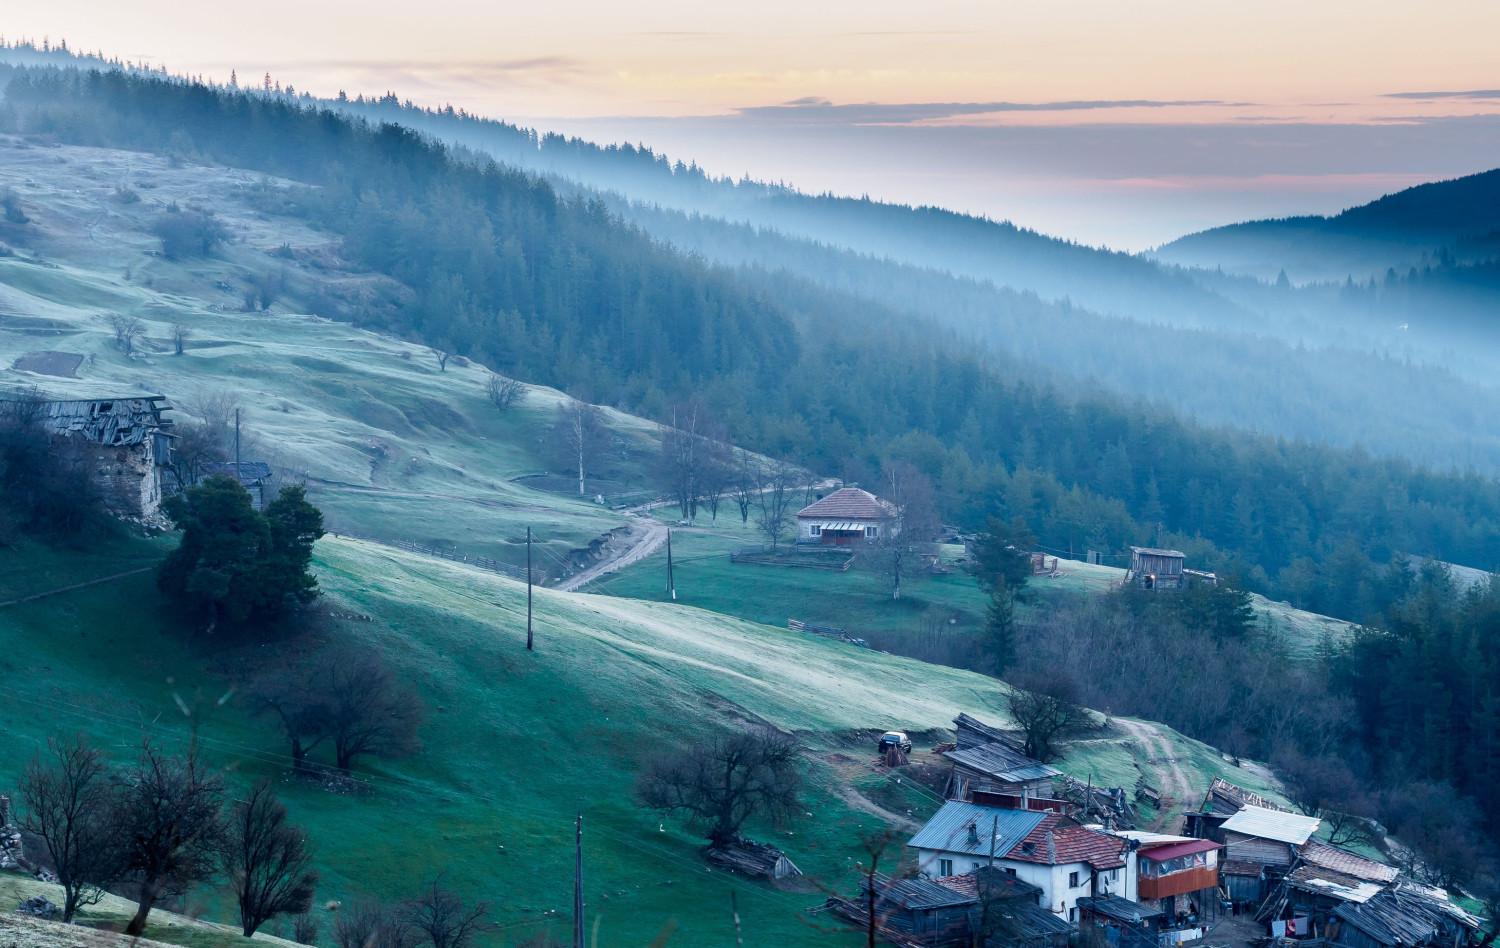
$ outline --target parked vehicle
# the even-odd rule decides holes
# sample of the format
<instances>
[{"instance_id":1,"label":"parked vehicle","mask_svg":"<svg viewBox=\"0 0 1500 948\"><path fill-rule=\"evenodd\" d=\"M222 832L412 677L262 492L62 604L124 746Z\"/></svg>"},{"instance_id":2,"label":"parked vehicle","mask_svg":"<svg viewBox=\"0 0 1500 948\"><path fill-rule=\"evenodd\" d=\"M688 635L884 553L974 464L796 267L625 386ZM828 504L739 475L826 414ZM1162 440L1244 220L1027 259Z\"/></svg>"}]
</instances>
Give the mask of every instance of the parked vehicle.
<instances>
[{"instance_id":1,"label":"parked vehicle","mask_svg":"<svg viewBox=\"0 0 1500 948\"><path fill-rule=\"evenodd\" d=\"M898 748L904 753L910 753L913 744L904 732L896 731L888 731L881 735L878 742L878 752L884 754L893 748Z\"/></svg>"}]
</instances>

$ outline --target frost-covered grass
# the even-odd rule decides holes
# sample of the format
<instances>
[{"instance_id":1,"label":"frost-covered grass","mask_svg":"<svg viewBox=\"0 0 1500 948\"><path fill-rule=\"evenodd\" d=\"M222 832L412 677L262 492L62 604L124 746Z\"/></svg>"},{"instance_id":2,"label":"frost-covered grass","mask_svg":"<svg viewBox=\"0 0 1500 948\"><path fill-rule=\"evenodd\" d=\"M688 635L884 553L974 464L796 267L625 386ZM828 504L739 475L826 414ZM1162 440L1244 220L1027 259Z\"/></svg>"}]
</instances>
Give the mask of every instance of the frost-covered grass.
<instances>
[{"instance_id":1,"label":"frost-covered grass","mask_svg":"<svg viewBox=\"0 0 1500 948\"><path fill-rule=\"evenodd\" d=\"M361 542L329 538L318 544L317 568L331 607L373 616L328 631L377 646L420 689L429 708L421 754L400 762L369 762L369 790L347 797L284 779L281 791L321 848L325 898L397 897L442 868L467 891L499 897L498 919L509 935L526 934L569 908L571 817L584 812L591 917L600 919L600 946L645 945L674 917L679 927L670 944L709 944L733 937L727 909L729 888L737 889L748 936L794 944L831 944L797 918L822 898L815 890L782 891L704 870L692 832L634 807L630 787L645 758L715 730L758 720L800 733L811 749L806 813L783 833L758 825L753 834L778 841L804 870L828 884L848 886L859 832L881 825L869 802L851 804L850 785L881 806L920 821L933 803L929 795L881 776L870 765L869 731L899 726L917 734L922 747L942 737L959 710L1003 725L1006 687L992 678L881 654L685 606L536 590L536 652L524 650L525 587L494 574ZM253 651L225 650L229 643L188 639L180 622L145 581L130 590L102 585L0 611L0 653L14 670L0 690L0 784L7 784L47 735L84 726L117 756L129 756L144 730L182 739L187 728L172 695L211 705L230 683L201 669L253 659ZM251 718L235 696L204 720L202 742L235 781L284 772L283 750L268 724ZM1127 740L1110 739L1081 743L1058 765L1083 780L1132 787L1139 753ZM1194 752L1190 769L1205 787L1215 758ZM208 900L212 918L227 919L227 906Z\"/></svg>"},{"instance_id":2,"label":"frost-covered grass","mask_svg":"<svg viewBox=\"0 0 1500 948\"><path fill-rule=\"evenodd\" d=\"M165 394L183 418L193 416L215 393L232 392L243 408L244 456L312 477L312 498L328 512L331 524L391 538L456 544L462 550L520 563L523 555L508 540L534 526L544 566L558 572L556 560L620 524L620 517L584 499L525 488L512 480L556 467L550 428L561 393L540 387L508 414L496 411L484 395L488 369L451 360L443 372L431 350L396 338L303 314L303 299L291 295L268 312L243 312L238 291L254 276L286 268L295 287L379 287L379 278L341 269L334 243L292 220L260 216L244 198L255 176L228 169L170 165L157 157L90 148L16 148L14 139L0 138L0 186L14 189L34 223L26 227L15 256L0 257L0 391L35 385L60 398L149 392ZM213 256L174 262L160 257L148 226L170 202L210 207L233 238ZM614 436L608 468L613 484L638 489L654 447L653 426L611 410L607 419ZM37 375L9 368L19 356L46 349L88 356L76 380ZM147 333L135 360L117 351L106 313L139 317ZM184 324L192 333L184 356L171 355L170 327ZM140 185L141 202L123 206L112 197L116 183ZM272 255L284 242L297 250L292 261Z\"/></svg>"},{"instance_id":3,"label":"frost-covered grass","mask_svg":"<svg viewBox=\"0 0 1500 948\"><path fill-rule=\"evenodd\" d=\"M81 909L75 920L76 924L96 929L91 932L26 918L7 911L0 913L0 943L31 948L153 948L163 944L173 944L196 948L289 948L297 943L272 935L267 926L247 940L236 927L154 908L143 941L118 934L134 914L136 904L118 896L106 895L101 902ZM20 875L0 874L0 905L7 909L23 900L41 895L59 906L63 899L61 886L42 882Z\"/></svg>"}]
</instances>

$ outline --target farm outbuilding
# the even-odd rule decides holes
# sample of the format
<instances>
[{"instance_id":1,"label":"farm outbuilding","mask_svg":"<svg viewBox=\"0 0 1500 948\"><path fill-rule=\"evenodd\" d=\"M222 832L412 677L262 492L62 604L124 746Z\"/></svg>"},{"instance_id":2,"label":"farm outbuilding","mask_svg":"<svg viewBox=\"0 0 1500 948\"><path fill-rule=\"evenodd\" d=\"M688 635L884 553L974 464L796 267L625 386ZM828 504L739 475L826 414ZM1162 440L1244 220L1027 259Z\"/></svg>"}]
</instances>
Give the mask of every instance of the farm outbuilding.
<instances>
[{"instance_id":1,"label":"farm outbuilding","mask_svg":"<svg viewBox=\"0 0 1500 948\"><path fill-rule=\"evenodd\" d=\"M1131 563L1125 579L1126 584L1133 584L1144 589L1181 589L1186 581L1184 574L1185 554L1175 550L1137 547L1131 547Z\"/></svg>"},{"instance_id":2,"label":"farm outbuilding","mask_svg":"<svg viewBox=\"0 0 1500 948\"><path fill-rule=\"evenodd\" d=\"M6 411L28 414L57 441L82 457L109 513L121 517L143 520L157 515L162 498L162 470L171 463L172 422L162 417L169 408L163 395L130 395L104 398L55 400L18 400L5 403Z\"/></svg>"}]
</instances>

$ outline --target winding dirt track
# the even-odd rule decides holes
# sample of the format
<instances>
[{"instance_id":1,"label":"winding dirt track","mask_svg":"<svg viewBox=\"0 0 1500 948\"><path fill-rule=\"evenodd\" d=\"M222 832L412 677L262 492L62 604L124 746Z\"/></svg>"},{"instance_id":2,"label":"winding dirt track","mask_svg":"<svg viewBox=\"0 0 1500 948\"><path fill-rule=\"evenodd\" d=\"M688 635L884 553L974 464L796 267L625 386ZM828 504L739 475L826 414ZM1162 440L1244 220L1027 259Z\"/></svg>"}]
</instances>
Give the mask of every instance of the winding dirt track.
<instances>
[{"instance_id":1,"label":"winding dirt track","mask_svg":"<svg viewBox=\"0 0 1500 948\"><path fill-rule=\"evenodd\" d=\"M1187 773L1176 759L1176 749L1172 740L1157 727L1147 723L1116 718L1113 723L1130 734L1140 743L1148 759L1146 764L1155 775L1161 795L1161 806L1151 830L1161 831L1174 821L1181 807L1191 801L1196 792Z\"/></svg>"},{"instance_id":2,"label":"winding dirt track","mask_svg":"<svg viewBox=\"0 0 1500 948\"><path fill-rule=\"evenodd\" d=\"M633 518L631 525L632 543L612 552L599 562L557 584L554 588L561 591L570 592L578 591L588 584L608 574L640 561L653 554L665 544L668 532L666 525L645 516Z\"/></svg>"}]
</instances>

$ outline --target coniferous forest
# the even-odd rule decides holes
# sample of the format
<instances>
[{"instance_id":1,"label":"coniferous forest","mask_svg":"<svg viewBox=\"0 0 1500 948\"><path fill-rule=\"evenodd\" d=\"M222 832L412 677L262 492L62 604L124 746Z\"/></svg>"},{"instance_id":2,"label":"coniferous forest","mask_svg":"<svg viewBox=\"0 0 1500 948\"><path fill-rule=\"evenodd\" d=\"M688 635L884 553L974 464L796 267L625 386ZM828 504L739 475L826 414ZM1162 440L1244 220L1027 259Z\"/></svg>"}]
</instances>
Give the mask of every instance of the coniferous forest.
<instances>
[{"instance_id":1,"label":"coniferous forest","mask_svg":"<svg viewBox=\"0 0 1500 948\"><path fill-rule=\"evenodd\" d=\"M992 518L1023 518L1046 548L1118 551L1130 543L1177 543L1204 567L1234 576L1247 588L1339 617L1363 620L1389 605L1378 580L1394 558L1410 553L1481 568L1500 563L1500 484L1476 474L1432 471L1399 459L1193 424L1163 410L1074 386L1065 390L1028 365L992 353L964 336L782 272L739 273L672 251L592 202L564 200L537 178L448 148L400 126L367 124L289 99L119 72L23 68L9 82L4 115L7 127L64 141L175 153L286 177L304 186L262 188L261 206L338 234L352 259L398 280L404 289L375 300L327 301L326 315L388 330L483 361L497 369L652 417L693 394L702 397L740 444L855 478L890 458L909 460L934 480L944 520L972 529Z\"/></svg>"},{"instance_id":2,"label":"coniferous forest","mask_svg":"<svg viewBox=\"0 0 1500 948\"><path fill-rule=\"evenodd\" d=\"M657 419L688 399L701 399L736 444L860 482L892 461L908 462L931 479L941 518L968 531L1019 520L1048 551L1119 553L1131 544L1174 545L1233 586L1365 625L1357 635L1277 682L1279 701L1296 707L1285 724L1245 716L1274 706L1264 690L1286 661L1276 642L1247 630L1237 602L1207 632L1199 618L1160 614L1127 598L1030 629L1032 653L1058 665L1075 659L1066 646L1113 629L1140 647L1083 697L1129 710L1128 671L1144 655L1160 660L1191 635L1192 662L1173 661L1184 684L1193 673L1218 676L1219 707L1155 705L1163 719L1198 735L1279 760L1300 796L1361 813L1500 812L1500 588L1491 582L1462 589L1437 561L1413 568L1410 556L1490 569L1500 565L1500 482L1475 472L1435 471L1398 458L1196 423L1166 409L1064 379L947 327L778 269L720 267L659 242L596 200L563 197L544 180L397 126L352 118L291 98L116 71L26 68L11 75L0 116L3 130L69 143L144 150L264 172L254 198L264 212L294 217L338 237L348 258L391 279L389 291L372 298L320 300L318 314L382 330L482 362L496 370ZM1459 831L1435 817L1423 826L1393 827L1434 850L1460 848ZM1372 779L1384 797L1329 796L1345 777ZM1465 850L1442 863L1464 882L1479 859ZM1414 785L1437 789L1401 798Z\"/></svg>"}]
</instances>

